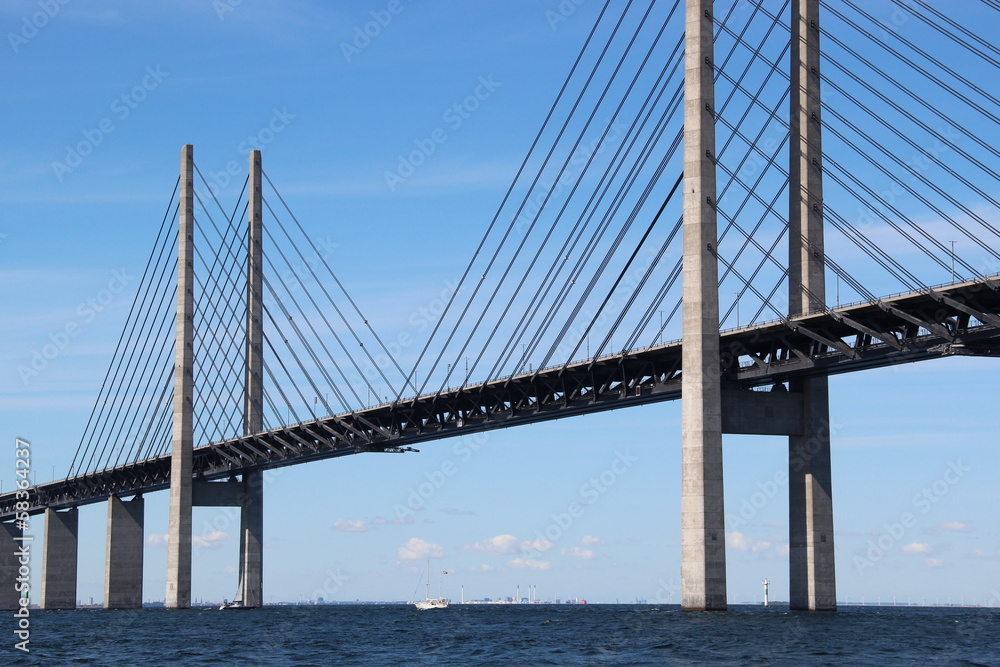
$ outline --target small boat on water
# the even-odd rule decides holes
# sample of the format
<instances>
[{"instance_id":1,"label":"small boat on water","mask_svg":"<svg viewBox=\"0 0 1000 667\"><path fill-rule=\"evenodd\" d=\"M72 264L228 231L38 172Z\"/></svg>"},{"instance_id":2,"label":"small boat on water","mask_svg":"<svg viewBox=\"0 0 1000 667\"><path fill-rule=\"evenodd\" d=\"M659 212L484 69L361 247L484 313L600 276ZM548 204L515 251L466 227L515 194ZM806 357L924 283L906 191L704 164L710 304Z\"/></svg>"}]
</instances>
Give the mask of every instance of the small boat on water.
<instances>
[{"instance_id":1,"label":"small boat on water","mask_svg":"<svg viewBox=\"0 0 1000 667\"><path fill-rule=\"evenodd\" d=\"M231 602L224 600L219 608L220 610L247 609L251 609L251 607L246 606L240 601L234 600Z\"/></svg>"},{"instance_id":2,"label":"small boat on water","mask_svg":"<svg viewBox=\"0 0 1000 667\"><path fill-rule=\"evenodd\" d=\"M244 601L245 583L241 574L237 592L231 602L224 599L222 604L220 605L219 610L237 610L254 609L255 607L246 605Z\"/></svg>"},{"instance_id":3,"label":"small boat on water","mask_svg":"<svg viewBox=\"0 0 1000 667\"><path fill-rule=\"evenodd\" d=\"M426 581L426 588L425 599L421 601L413 601L412 604L419 610L423 610L447 608L450 601L442 596L439 588L439 598L431 598L429 594L430 577L429 558L427 562ZM443 575L448 573L442 570L441 577L441 587L443 587Z\"/></svg>"}]
</instances>

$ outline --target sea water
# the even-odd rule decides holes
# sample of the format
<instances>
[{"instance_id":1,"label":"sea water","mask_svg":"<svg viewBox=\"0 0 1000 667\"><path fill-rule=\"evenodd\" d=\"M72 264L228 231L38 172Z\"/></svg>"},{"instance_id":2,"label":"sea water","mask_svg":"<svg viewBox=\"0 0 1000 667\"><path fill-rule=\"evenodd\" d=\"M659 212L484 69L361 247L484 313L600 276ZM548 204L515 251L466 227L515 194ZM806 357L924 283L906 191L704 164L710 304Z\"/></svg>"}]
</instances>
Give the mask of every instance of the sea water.
<instances>
[{"instance_id":1,"label":"sea water","mask_svg":"<svg viewBox=\"0 0 1000 667\"><path fill-rule=\"evenodd\" d=\"M728 612L687 612L669 605L458 605L440 610L419 611L408 605L269 606L259 610L223 611L213 608L172 611L153 609L130 611L31 611L29 655L15 649L13 632L0 652L0 664L21 665L362 665L771 665L1000 665L1000 609L957 607L842 607L835 613L788 612L787 607L731 606Z\"/></svg>"}]
</instances>

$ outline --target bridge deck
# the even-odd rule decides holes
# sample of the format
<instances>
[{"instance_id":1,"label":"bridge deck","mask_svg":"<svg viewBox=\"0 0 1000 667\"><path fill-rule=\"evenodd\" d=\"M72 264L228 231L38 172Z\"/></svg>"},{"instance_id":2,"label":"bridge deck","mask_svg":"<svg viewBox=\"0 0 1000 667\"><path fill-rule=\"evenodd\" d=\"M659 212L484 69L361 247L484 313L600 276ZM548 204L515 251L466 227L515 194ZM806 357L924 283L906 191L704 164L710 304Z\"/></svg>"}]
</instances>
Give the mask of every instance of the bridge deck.
<instances>
[{"instance_id":1,"label":"bridge deck","mask_svg":"<svg viewBox=\"0 0 1000 667\"><path fill-rule=\"evenodd\" d=\"M681 344L677 341L644 349L572 363L287 426L195 448L193 466L195 476L209 480L226 478L251 470L262 470L364 452L398 451L410 445L453 436L680 398L681 384ZM993 276L724 332L721 338L723 377L734 387L748 389L780 383L798 377L836 374L958 354L1000 357L1000 276ZM112 495L126 496L169 488L170 456L166 455L33 487L28 513L100 502ZM0 520L14 518L15 493L0 494Z\"/></svg>"}]
</instances>

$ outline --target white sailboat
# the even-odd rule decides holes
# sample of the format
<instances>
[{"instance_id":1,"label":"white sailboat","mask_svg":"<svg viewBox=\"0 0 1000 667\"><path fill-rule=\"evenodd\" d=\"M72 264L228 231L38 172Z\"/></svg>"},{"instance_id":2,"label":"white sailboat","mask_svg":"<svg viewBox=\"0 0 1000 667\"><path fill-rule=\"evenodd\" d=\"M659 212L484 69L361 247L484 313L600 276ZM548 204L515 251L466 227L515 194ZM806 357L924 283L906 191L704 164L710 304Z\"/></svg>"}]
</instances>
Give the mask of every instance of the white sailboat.
<instances>
[{"instance_id":1,"label":"white sailboat","mask_svg":"<svg viewBox=\"0 0 1000 667\"><path fill-rule=\"evenodd\" d=\"M431 598L429 594L430 577L429 558L427 562L426 579L426 587L425 600L413 602L414 606L419 610L447 608L450 602L441 596L441 592L439 587L439 598ZM447 572L441 572L441 587L443 587L443 576Z\"/></svg>"},{"instance_id":2,"label":"white sailboat","mask_svg":"<svg viewBox=\"0 0 1000 667\"><path fill-rule=\"evenodd\" d=\"M246 582L241 572L239 580L238 588L233 600L230 602L224 599L223 602L219 608L220 610L251 609L252 607L247 606L244 601L244 595L246 586Z\"/></svg>"}]
</instances>

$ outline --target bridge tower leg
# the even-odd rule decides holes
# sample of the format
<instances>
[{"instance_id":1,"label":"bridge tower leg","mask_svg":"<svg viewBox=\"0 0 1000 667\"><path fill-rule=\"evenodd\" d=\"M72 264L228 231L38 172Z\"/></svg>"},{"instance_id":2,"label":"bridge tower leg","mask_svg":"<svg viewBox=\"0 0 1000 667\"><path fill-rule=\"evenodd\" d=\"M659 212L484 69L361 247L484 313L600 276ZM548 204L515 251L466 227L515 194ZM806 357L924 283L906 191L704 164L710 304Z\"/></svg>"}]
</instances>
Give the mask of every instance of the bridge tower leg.
<instances>
[{"instance_id":1,"label":"bridge tower leg","mask_svg":"<svg viewBox=\"0 0 1000 667\"><path fill-rule=\"evenodd\" d=\"M170 486L166 607L172 609L189 608L191 603L192 541L193 383L194 247L194 183L193 145L187 144L181 150L178 267L173 419Z\"/></svg>"},{"instance_id":2,"label":"bridge tower leg","mask_svg":"<svg viewBox=\"0 0 1000 667\"><path fill-rule=\"evenodd\" d=\"M140 495L128 502L123 502L119 497L112 496L108 501L108 509L104 609L141 609L142 601L144 510L144 501Z\"/></svg>"},{"instance_id":3,"label":"bridge tower leg","mask_svg":"<svg viewBox=\"0 0 1000 667\"><path fill-rule=\"evenodd\" d=\"M825 258L824 254L819 31L819 0L792 0L790 145L789 316L825 309ZM819 611L836 609L836 594L831 473L828 378L819 377L791 383L790 391L803 394L803 434L789 437L789 517L790 609Z\"/></svg>"},{"instance_id":4,"label":"bridge tower leg","mask_svg":"<svg viewBox=\"0 0 1000 667\"><path fill-rule=\"evenodd\" d=\"M262 207L261 154L258 149L250 152L249 199L248 215L249 229L248 237L246 350L244 432L248 435L261 432L263 428L262 404L263 400L262 365ZM244 606L257 607L263 604L262 544L263 540L263 475L261 471L252 471L243 474L245 492L241 504L240 553L240 591Z\"/></svg>"},{"instance_id":5,"label":"bridge tower leg","mask_svg":"<svg viewBox=\"0 0 1000 667\"><path fill-rule=\"evenodd\" d=\"M18 541L23 535L23 531L13 522L0 523L0 611L18 610L18 601L21 596L16 589L17 579L21 565L18 552L24 543ZM29 554L32 549L32 542L27 543Z\"/></svg>"},{"instance_id":6,"label":"bridge tower leg","mask_svg":"<svg viewBox=\"0 0 1000 667\"><path fill-rule=\"evenodd\" d=\"M78 510L74 508L61 512L48 508L45 512L45 516L40 607L47 610L59 609L63 610L76 609L78 537Z\"/></svg>"},{"instance_id":7,"label":"bridge tower leg","mask_svg":"<svg viewBox=\"0 0 1000 667\"><path fill-rule=\"evenodd\" d=\"M718 290L716 199L713 37L713 0L688 0L686 9L685 118L683 264L682 437L682 607L690 610L723 610L727 607L722 445L721 378Z\"/></svg>"}]
</instances>

